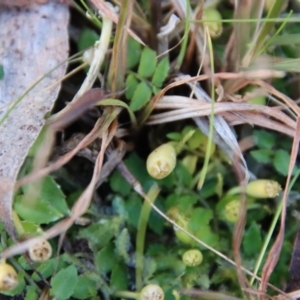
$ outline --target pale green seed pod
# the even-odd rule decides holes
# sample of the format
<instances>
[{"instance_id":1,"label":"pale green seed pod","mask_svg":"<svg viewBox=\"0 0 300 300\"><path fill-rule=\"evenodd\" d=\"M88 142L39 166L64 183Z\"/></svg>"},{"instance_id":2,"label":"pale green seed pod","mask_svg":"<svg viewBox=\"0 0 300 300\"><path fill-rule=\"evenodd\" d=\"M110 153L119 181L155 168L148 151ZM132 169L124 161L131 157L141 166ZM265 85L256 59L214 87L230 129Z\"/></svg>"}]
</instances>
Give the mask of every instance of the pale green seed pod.
<instances>
[{"instance_id":1,"label":"pale green seed pod","mask_svg":"<svg viewBox=\"0 0 300 300\"><path fill-rule=\"evenodd\" d=\"M246 194L255 198L273 198L277 196L281 190L281 187L278 182L272 180L264 179L260 179L249 182L246 188Z\"/></svg>"},{"instance_id":2,"label":"pale green seed pod","mask_svg":"<svg viewBox=\"0 0 300 300\"><path fill-rule=\"evenodd\" d=\"M182 260L185 265L189 267L193 267L197 266L201 264L203 260L203 256L201 252L197 249L192 249L185 252L184 253L182 257Z\"/></svg>"},{"instance_id":3,"label":"pale green seed pod","mask_svg":"<svg viewBox=\"0 0 300 300\"><path fill-rule=\"evenodd\" d=\"M17 286L18 282L18 278L16 270L9 264L5 262L0 262L0 291L9 291L13 289Z\"/></svg>"},{"instance_id":4,"label":"pale green seed pod","mask_svg":"<svg viewBox=\"0 0 300 300\"><path fill-rule=\"evenodd\" d=\"M214 8L206 8L208 9L204 9L202 18L204 22L205 21L211 21L209 22L205 22L205 24L208 28L210 35L213 38L215 38L221 35L223 29L221 19L222 21L222 17L218 10L217 10Z\"/></svg>"},{"instance_id":5,"label":"pale green seed pod","mask_svg":"<svg viewBox=\"0 0 300 300\"><path fill-rule=\"evenodd\" d=\"M164 298L164 293L161 287L157 285L153 284L149 284L142 289L139 295L138 300L163 300Z\"/></svg>"},{"instance_id":6,"label":"pale green seed pod","mask_svg":"<svg viewBox=\"0 0 300 300\"><path fill-rule=\"evenodd\" d=\"M50 244L47 240L44 240L40 242L31 247L28 251L29 258L33 261L35 262L39 262L41 263L46 261L49 260L52 255L52 248Z\"/></svg>"},{"instance_id":7,"label":"pale green seed pod","mask_svg":"<svg viewBox=\"0 0 300 300\"><path fill-rule=\"evenodd\" d=\"M147 160L146 164L148 173L154 178L157 179L162 179L168 176L174 169L176 165L176 153L175 148L171 145L167 143L160 146L150 153L147 159Z\"/></svg>"},{"instance_id":8,"label":"pale green seed pod","mask_svg":"<svg viewBox=\"0 0 300 300\"><path fill-rule=\"evenodd\" d=\"M231 223L235 223L238 221L239 217L239 213L241 204L240 200L233 200L226 204L226 205L224 209L224 216L227 221Z\"/></svg>"}]
</instances>

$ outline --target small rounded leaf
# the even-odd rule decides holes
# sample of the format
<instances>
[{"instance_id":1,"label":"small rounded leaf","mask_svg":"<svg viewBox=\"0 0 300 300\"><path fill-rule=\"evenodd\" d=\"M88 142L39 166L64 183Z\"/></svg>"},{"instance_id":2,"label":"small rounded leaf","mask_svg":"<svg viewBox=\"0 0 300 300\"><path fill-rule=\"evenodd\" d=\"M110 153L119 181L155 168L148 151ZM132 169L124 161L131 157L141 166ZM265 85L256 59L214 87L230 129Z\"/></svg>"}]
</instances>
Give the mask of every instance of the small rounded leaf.
<instances>
[{"instance_id":1,"label":"small rounded leaf","mask_svg":"<svg viewBox=\"0 0 300 300\"><path fill-rule=\"evenodd\" d=\"M147 159L146 166L147 164L147 170L148 172L153 178L158 179L162 179L169 175L174 169L176 165L176 153L175 148L171 145L167 143L160 146L150 153Z\"/></svg>"}]
</instances>

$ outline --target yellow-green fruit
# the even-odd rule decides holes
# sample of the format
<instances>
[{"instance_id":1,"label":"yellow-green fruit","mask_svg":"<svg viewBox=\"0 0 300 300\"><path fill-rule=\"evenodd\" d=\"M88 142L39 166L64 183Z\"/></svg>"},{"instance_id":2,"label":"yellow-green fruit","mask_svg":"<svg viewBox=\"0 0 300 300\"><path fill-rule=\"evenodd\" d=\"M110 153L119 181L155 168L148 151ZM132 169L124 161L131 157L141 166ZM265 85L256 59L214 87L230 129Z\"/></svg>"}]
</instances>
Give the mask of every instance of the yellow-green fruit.
<instances>
[{"instance_id":1,"label":"yellow-green fruit","mask_svg":"<svg viewBox=\"0 0 300 300\"><path fill-rule=\"evenodd\" d=\"M157 179L162 179L169 175L174 169L176 165L176 153L175 148L171 145L167 143L160 146L150 153L147 159L147 160L146 164L148 173L154 178Z\"/></svg>"},{"instance_id":2,"label":"yellow-green fruit","mask_svg":"<svg viewBox=\"0 0 300 300\"><path fill-rule=\"evenodd\" d=\"M227 221L231 223L235 223L237 222L239 218L239 214L240 206L241 205L240 200L233 200L226 204L226 205L224 209L224 216Z\"/></svg>"},{"instance_id":3,"label":"yellow-green fruit","mask_svg":"<svg viewBox=\"0 0 300 300\"><path fill-rule=\"evenodd\" d=\"M153 284L149 284L142 289L139 295L138 300L163 300L164 298L164 293L161 287L157 285Z\"/></svg>"},{"instance_id":4,"label":"yellow-green fruit","mask_svg":"<svg viewBox=\"0 0 300 300\"><path fill-rule=\"evenodd\" d=\"M185 265L189 267L194 267L200 265L203 259L203 255L202 254L199 250L195 249L193 249L185 252L182 257L182 260Z\"/></svg>"},{"instance_id":5,"label":"yellow-green fruit","mask_svg":"<svg viewBox=\"0 0 300 300\"><path fill-rule=\"evenodd\" d=\"M18 282L18 278L17 273L14 268L10 265L2 262L1 264L0 262L0 290L3 291L8 291L13 289L17 286Z\"/></svg>"},{"instance_id":6,"label":"yellow-green fruit","mask_svg":"<svg viewBox=\"0 0 300 300\"><path fill-rule=\"evenodd\" d=\"M210 35L212 38L219 37L222 32L223 28L222 27L222 17L218 10L217 10L214 8L208 8L203 11L203 15L202 17L203 21L208 21L210 22L205 22L205 24L208 28Z\"/></svg>"},{"instance_id":7,"label":"yellow-green fruit","mask_svg":"<svg viewBox=\"0 0 300 300\"><path fill-rule=\"evenodd\" d=\"M37 262L43 262L48 261L52 254L52 248L50 244L47 240L43 240L31 247L28 251L29 256L32 261Z\"/></svg>"},{"instance_id":8,"label":"yellow-green fruit","mask_svg":"<svg viewBox=\"0 0 300 300\"><path fill-rule=\"evenodd\" d=\"M281 190L281 186L276 181L265 179L260 179L249 182L246 188L246 194L255 198L273 198L277 196Z\"/></svg>"}]
</instances>

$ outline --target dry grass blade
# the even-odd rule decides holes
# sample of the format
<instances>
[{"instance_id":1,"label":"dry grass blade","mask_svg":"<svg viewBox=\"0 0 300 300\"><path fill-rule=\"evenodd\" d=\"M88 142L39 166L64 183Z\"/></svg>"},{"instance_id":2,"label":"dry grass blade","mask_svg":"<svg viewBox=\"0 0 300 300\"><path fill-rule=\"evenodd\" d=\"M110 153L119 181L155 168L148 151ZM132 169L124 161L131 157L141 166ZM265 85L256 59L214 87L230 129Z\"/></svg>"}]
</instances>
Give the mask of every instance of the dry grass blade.
<instances>
[{"instance_id":1,"label":"dry grass blade","mask_svg":"<svg viewBox=\"0 0 300 300\"><path fill-rule=\"evenodd\" d=\"M240 197L241 199L241 203L239 211L239 219L235 225L232 243L234 257L237 267L237 275L241 289L244 292L248 299L253 299L253 295L247 291L247 287L248 289L250 285L246 277L242 271L242 261L240 249L241 247L243 237L246 221L246 214L247 198L245 192L247 182L244 181L244 175L239 165L236 160L233 165L235 169L239 183L241 187L241 193Z\"/></svg>"},{"instance_id":2,"label":"dry grass blade","mask_svg":"<svg viewBox=\"0 0 300 300\"><path fill-rule=\"evenodd\" d=\"M300 137L300 118L297 119L297 124L295 132L295 136L293 142L293 146L292 148L287 179L282 201L283 203L281 216L280 229L276 239L270 251L266 262L263 268L262 275L262 280L260 286L260 291L265 292L269 278L278 261L284 237L285 228L286 210L287 199L289 190L289 186L291 179L292 172L295 165L298 153Z\"/></svg>"},{"instance_id":3,"label":"dry grass blade","mask_svg":"<svg viewBox=\"0 0 300 300\"><path fill-rule=\"evenodd\" d=\"M284 74L281 72L275 72L271 70L260 70L259 72L255 71L251 71L235 73L222 72L220 73L215 73L211 75L206 75L206 74L198 76L191 77L189 76L170 84L164 88L154 97L152 99L149 103L144 110L142 115L140 119L140 125L147 121L151 113L154 109L157 103L163 96L167 91L175 87L192 82L201 81L209 79L213 80L220 79L233 79L235 80L243 78L248 80L260 78L258 79L264 79L276 77L283 77Z\"/></svg>"},{"instance_id":4,"label":"dry grass blade","mask_svg":"<svg viewBox=\"0 0 300 300\"><path fill-rule=\"evenodd\" d=\"M248 175L247 166L243 156L241 152L235 135L232 130L222 116L218 115L214 117L213 126L214 130L212 136L214 141L228 156L232 160L238 158L242 163L241 167L244 171L244 178L246 182L248 179ZM194 85L190 83L187 84L193 89L193 92L198 100L199 101L204 100L209 103L212 103L212 101L199 85L199 82ZM209 137L209 123L207 119L196 117L194 120L198 127ZM221 85L219 85L218 90L218 94L219 94L217 102L221 101L224 96L224 91ZM209 115L210 117L212 112L215 116L215 102L214 105L210 104L211 110Z\"/></svg>"},{"instance_id":5,"label":"dry grass blade","mask_svg":"<svg viewBox=\"0 0 300 300\"><path fill-rule=\"evenodd\" d=\"M220 114L230 112L244 112L251 111L255 112L272 117L280 121L285 124L291 128L295 128L295 121L282 112L270 107L266 107L261 105L246 103L215 103L214 114ZM211 104L202 102L198 104L191 107L178 109L154 115L152 115L147 123L148 125L155 124L170 122L174 121L202 116L208 116L211 112Z\"/></svg>"},{"instance_id":6,"label":"dry grass blade","mask_svg":"<svg viewBox=\"0 0 300 300\"><path fill-rule=\"evenodd\" d=\"M98 0L91 0L91 1L97 8L105 13L107 17L111 19L114 23L118 24L119 20L118 16L113 12L106 6L105 2ZM145 45L141 39L129 28L125 28L128 30L129 35L133 37L134 39L140 43L140 44Z\"/></svg>"},{"instance_id":7,"label":"dry grass blade","mask_svg":"<svg viewBox=\"0 0 300 300\"><path fill-rule=\"evenodd\" d=\"M131 21L133 11L133 7L134 1L130 0L124 0L121 7L121 11L119 19L117 26L113 49L112 51L112 55L108 77L112 91L114 92L120 90L124 88L126 64L127 50L127 44L128 32L127 28L129 28ZM119 51L120 48L123 51Z\"/></svg>"},{"instance_id":8,"label":"dry grass blade","mask_svg":"<svg viewBox=\"0 0 300 300\"><path fill-rule=\"evenodd\" d=\"M28 175L21 179L17 182L16 187L17 188L25 184L36 180L58 169L69 161L75 156L77 152L86 147L91 143L97 138L101 137L101 136L107 129L118 114L121 110L119 108L115 108L112 112L109 108L105 109L102 117L98 120L93 129L76 147L60 158L52 164L46 167ZM50 130L52 130L50 126Z\"/></svg>"},{"instance_id":9,"label":"dry grass blade","mask_svg":"<svg viewBox=\"0 0 300 300\"><path fill-rule=\"evenodd\" d=\"M180 294L189 296L194 297L197 299L208 300L242 300L239 298L235 297L221 293L216 292L206 291L195 289L182 289L184 290L180 290Z\"/></svg>"},{"instance_id":10,"label":"dry grass blade","mask_svg":"<svg viewBox=\"0 0 300 300\"><path fill-rule=\"evenodd\" d=\"M222 114L224 117L230 124L232 126L243 124L257 125L261 127L273 130L289 136L294 138L295 132L294 127L292 127L292 128L285 124L276 121L271 119L267 116L247 111L243 112L233 113L229 112L223 113Z\"/></svg>"}]
</instances>

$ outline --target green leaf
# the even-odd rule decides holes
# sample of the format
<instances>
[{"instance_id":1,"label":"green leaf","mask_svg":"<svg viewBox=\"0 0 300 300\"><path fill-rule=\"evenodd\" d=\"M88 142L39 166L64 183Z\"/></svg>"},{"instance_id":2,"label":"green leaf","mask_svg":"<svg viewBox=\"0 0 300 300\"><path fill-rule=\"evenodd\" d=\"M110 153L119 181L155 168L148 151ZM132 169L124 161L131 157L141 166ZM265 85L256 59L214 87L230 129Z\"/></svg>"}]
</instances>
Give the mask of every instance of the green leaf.
<instances>
[{"instance_id":1,"label":"green leaf","mask_svg":"<svg viewBox=\"0 0 300 300\"><path fill-rule=\"evenodd\" d=\"M207 226L213 216L213 213L211 209L207 209L199 207L194 209L193 210L191 214L191 218L189 222L189 227L192 231L196 231L200 229L204 226Z\"/></svg>"},{"instance_id":2,"label":"green leaf","mask_svg":"<svg viewBox=\"0 0 300 300\"><path fill-rule=\"evenodd\" d=\"M204 242L210 246L213 247L217 248L219 239L218 235L213 232L212 231L209 225L200 228L195 234L196 237ZM204 247L199 245L200 249L205 249Z\"/></svg>"},{"instance_id":3,"label":"green leaf","mask_svg":"<svg viewBox=\"0 0 300 300\"><path fill-rule=\"evenodd\" d=\"M152 210L151 211L149 218L148 223L149 228L155 232L156 234L160 235L162 234L164 229L165 221L156 211ZM157 200L156 198L155 204L159 210L163 211L162 198L158 198Z\"/></svg>"},{"instance_id":4,"label":"green leaf","mask_svg":"<svg viewBox=\"0 0 300 300\"><path fill-rule=\"evenodd\" d=\"M143 185L148 181L152 179L148 173L146 169L146 165L145 161L140 158L136 153L137 152L132 152L125 160L124 162L127 167L132 173L135 177L136 178L138 178L139 182Z\"/></svg>"},{"instance_id":5,"label":"green leaf","mask_svg":"<svg viewBox=\"0 0 300 300\"><path fill-rule=\"evenodd\" d=\"M251 156L259 163L270 163L272 162L273 152L274 154L273 150L267 149L260 149L258 150L254 150L250 152Z\"/></svg>"},{"instance_id":6,"label":"green leaf","mask_svg":"<svg viewBox=\"0 0 300 300\"><path fill-rule=\"evenodd\" d=\"M151 77L154 73L156 68L157 60L155 51L147 47L145 47L142 52L142 53L138 70L138 73L141 77L146 78Z\"/></svg>"},{"instance_id":7,"label":"green leaf","mask_svg":"<svg viewBox=\"0 0 300 300\"><path fill-rule=\"evenodd\" d=\"M75 297L77 299L91 299L91 297L93 297L97 295L97 290L95 287L95 281L91 279L88 275L85 274L83 275L78 276L78 280L73 293L71 297Z\"/></svg>"},{"instance_id":8,"label":"green leaf","mask_svg":"<svg viewBox=\"0 0 300 300\"><path fill-rule=\"evenodd\" d=\"M33 206L29 205L28 200L26 197L22 196L17 196L14 202L14 208L16 212L20 217L26 221L32 222L38 224L47 224L51 222L55 221L63 217L64 215L62 214L53 207L52 207L50 203L42 199L41 199Z\"/></svg>"},{"instance_id":9,"label":"green leaf","mask_svg":"<svg viewBox=\"0 0 300 300\"><path fill-rule=\"evenodd\" d=\"M102 224L96 223L95 223L80 231L79 236L80 238L84 238L88 240L88 243L91 249L95 250L100 249L107 245L112 238L114 237L117 232L118 224L118 218L114 218L116 219L104 220L100 223Z\"/></svg>"},{"instance_id":10,"label":"green leaf","mask_svg":"<svg viewBox=\"0 0 300 300\"><path fill-rule=\"evenodd\" d=\"M131 100L134 94L135 90L136 90L139 83L139 82L134 74L129 74L126 79L126 88L125 95L128 100Z\"/></svg>"},{"instance_id":11,"label":"green leaf","mask_svg":"<svg viewBox=\"0 0 300 300\"><path fill-rule=\"evenodd\" d=\"M270 149L274 147L275 145L276 140L275 138L275 134L270 133L262 130L255 130L254 132L254 136L256 144L259 148L266 149Z\"/></svg>"},{"instance_id":12,"label":"green leaf","mask_svg":"<svg viewBox=\"0 0 300 300\"><path fill-rule=\"evenodd\" d=\"M79 51L85 50L86 49L94 45L97 40L98 40L99 36L95 31L87 28L80 31L81 33L80 38L79 36L78 47Z\"/></svg>"},{"instance_id":13,"label":"green leaf","mask_svg":"<svg viewBox=\"0 0 300 300\"><path fill-rule=\"evenodd\" d=\"M154 274L156 270L156 259L150 258L151 257L147 257L144 259L143 276L143 280L146 282L155 276L154 275Z\"/></svg>"},{"instance_id":14,"label":"green leaf","mask_svg":"<svg viewBox=\"0 0 300 300\"><path fill-rule=\"evenodd\" d=\"M134 39L131 37L128 38L127 57L127 69L131 69L135 67L138 63L140 60L141 53L142 51L140 43L139 43Z\"/></svg>"},{"instance_id":15,"label":"green leaf","mask_svg":"<svg viewBox=\"0 0 300 300\"><path fill-rule=\"evenodd\" d=\"M111 276L111 280L110 285L113 290L127 290L128 286L128 271L127 266L121 263L117 263L119 264L115 264L114 268L113 268Z\"/></svg>"},{"instance_id":16,"label":"green leaf","mask_svg":"<svg viewBox=\"0 0 300 300\"><path fill-rule=\"evenodd\" d=\"M130 240L130 236L127 228L124 228L118 235L115 240L115 248L116 254L122 258L127 265L129 263L130 257L128 253L131 245Z\"/></svg>"},{"instance_id":17,"label":"green leaf","mask_svg":"<svg viewBox=\"0 0 300 300\"><path fill-rule=\"evenodd\" d=\"M169 59L166 57L162 59L158 64L154 74L152 78L152 81L153 85L159 88L161 88L165 80L168 75L170 67L169 63Z\"/></svg>"},{"instance_id":18,"label":"green leaf","mask_svg":"<svg viewBox=\"0 0 300 300\"><path fill-rule=\"evenodd\" d=\"M36 234L40 233L41 230L39 225L35 223L26 221L21 221L22 227L25 233L32 234Z\"/></svg>"},{"instance_id":19,"label":"green leaf","mask_svg":"<svg viewBox=\"0 0 300 300\"><path fill-rule=\"evenodd\" d=\"M26 293L25 300L34 300L38 299L38 296L36 290L34 286L29 286Z\"/></svg>"},{"instance_id":20,"label":"green leaf","mask_svg":"<svg viewBox=\"0 0 300 300\"><path fill-rule=\"evenodd\" d=\"M253 222L252 222L249 228L245 231L243 240L242 244L243 248L243 252L250 258L256 255L260 250L262 246L261 228L257 223Z\"/></svg>"},{"instance_id":21,"label":"green leaf","mask_svg":"<svg viewBox=\"0 0 300 300\"><path fill-rule=\"evenodd\" d=\"M128 223L136 228L138 227L139 217L141 211L142 203L141 199L138 195L134 194L126 201L126 203L125 204L128 215Z\"/></svg>"},{"instance_id":22,"label":"green leaf","mask_svg":"<svg viewBox=\"0 0 300 300\"><path fill-rule=\"evenodd\" d=\"M125 205L125 201L119 196L117 196L112 199L112 205L113 211L123 219L126 220L128 217Z\"/></svg>"},{"instance_id":23,"label":"green leaf","mask_svg":"<svg viewBox=\"0 0 300 300\"><path fill-rule=\"evenodd\" d=\"M4 70L3 65L0 65L0 80L2 80L4 76Z\"/></svg>"},{"instance_id":24,"label":"green leaf","mask_svg":"<svg viewBox=\"0 0 300 300\"><path fill-rule=\"evenodd\" d=\"M185 166L179 161L178 161L176 166L175 168L175 172L177 176L178 180L178 184L181 184L185 186L189 186L192 181L192 176L191 174Z\"/></svg>"},{"instance_id":25,"label":"green leaf","mask_svg":"<svg viewBox=\"0 0 300 300\"><path fill-rule=\"evenodd\" d=\"M151 89L146 82L143 81L138 84L135 90L129 106L133 110L131 111L136 111L140 109L146 104L150 101L152 93Z\"/></svg>"},{"instance_id":26,"label":"green leaf","mask_svg":"<svg viewBox=\"0 0 300 300\"><path fill-rule=\"evenodd\" d=\"M65 200L65 196L61 190L61 188L55 181L51 176L48 176L44 177L41 193L41 198L49 202L56 209L61 213L67 216L70 212Z\"/></svg>"},{"instance_id":27,"label":"green leaf","mask_svg":"<svg viewBox=\"0 0 300 300\"><path fill-rule=\"evenodd\" d=\"M165 136L169 139L175 141L179 141L181 140L183 136L182 133L176 132L171 132L173 133L169 133Z\"/></svg>"},{"instance_id":28,"label":"green leaf","mask_svg":"<svg viewBox=\"0 0 300 300\"><path fill-rule=\"evenodd\" d=\"M290 155L287 151L283 150L279 149L281 150L276 150L274 157L273 163L275 168L277 172L284 176L286 176L288 173L289 166L290 160Z\"/></svg>"},{"instance_id":29,"label":"green leaf","mask_svg":"<svg viewBox=\"0 0 300 300\"><path fill-rule=\"evenodd\" d=\"M111 189L115 192L120 194L123 196L124 196L128 195L131 190L131 186L118 171L114 171L110 177L109 181Z\"/></svg>"},{"instance_id":30,"label":"green leaf","mask_svg":"<svg viewBox=\"0 0 300 300\"><path fill-rule=\"evenodd\" d=\"M51 287L50 291L51 295L55 297L58 300L70 299L70 297L73 293L77 284L78 280L77 270L75 266L72 265L68 267L59 271L51 280Z\"/></svg>"},{"instance_id":31,"label":"green leaf","mask_svg":"<svg viewBox=\"0 0 300 300\"><path fill-rule=\"evenodd\" d=\"M58 260L58 258L53 258L39 265L36 270L46 279L50 277L56 270L59 270L66 267L66 264L60 256ZM40 277L35 271L32 276L32 279L36 281L40 280Z\"/></svg>"},{"instance_id":32,"label":"green leaf","mask_svg":"<svg viewBox=\"0 0 300 300\"><path fill-rule=\"evenodd\" d=\"M198 196L196 195L181 195L178 200L178 207L180 211L182 211L186 212L190 211L192 207L198 200Z\"/></svg>"},{"instance_id":33,"label":"green leaf","mask_svg":"<svg viewBox=\"0 0 300 300\"><path fill-rule=\"evenodd\" d=\"M287 46L293 45L300 44L300 34L286 34L285 32L285 34L273 37L271 41L270 40L270 45L289 45Z\"/></svg>"},{"instance_id":34,"label":"green leaf","mask_svg":"<svg viewBox=\"0 0 300 300\"><path fill-rule=\"evenodd\" d=\"M199 285L202 289L207 290L209 289L211 283L208 274L201 274L197 279L197 285Z\"/></svg>"},{"instance_id":35,"label":"green leaf","mask_svg":"<svg viewBox=\"0 0 300 300\"><path fill-rule=\"evenodd\" d=\"M42 184L39 196L43 201L43 204L47 202L49 206L50 206L57 211L63 216L64 215L69 215L70 212L65 200L65 196L61 190L61 188L55 181L51 176L45 176L41 182L41 184ZM35 188L35 184L28 184L30 185L26 185L22 188L25 195L30 189L34 189Z\"/></svg>"},{"instance_id":36,"label":"green leaf","mask_svg":"<svg viewBox=\"0 0 300 300\"><path fill-rule=\"evenodd\" d=\"M117 260L117 257L114 252L114 247L113 243L110 243L98 252L96 253L95 258L95 264L97 269L99 273L106 273L111 271Z\"/></svg>"}]
</instances>

